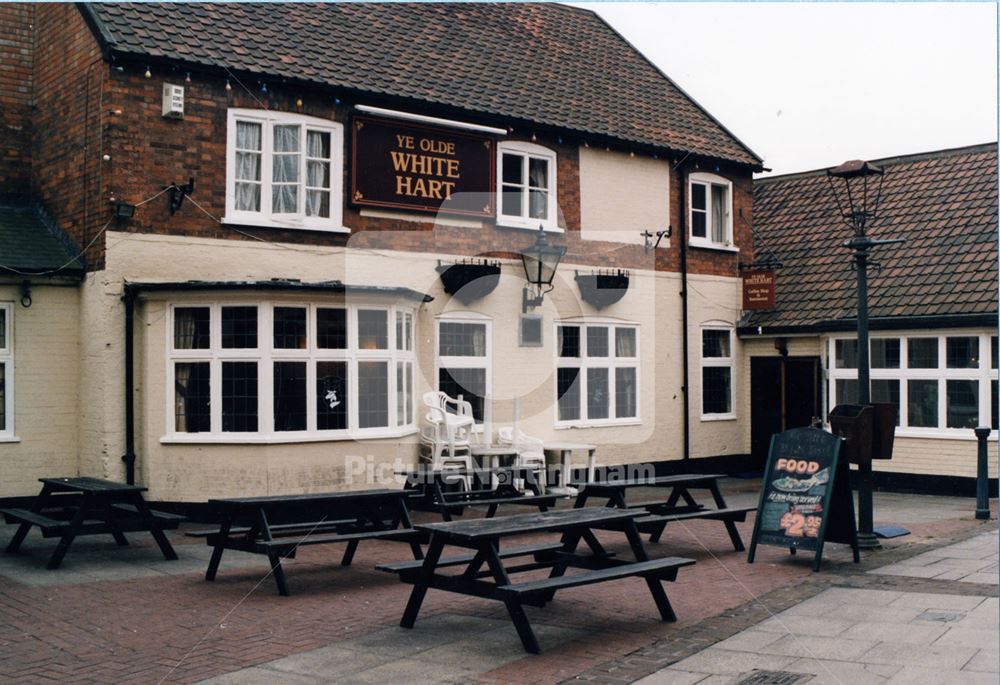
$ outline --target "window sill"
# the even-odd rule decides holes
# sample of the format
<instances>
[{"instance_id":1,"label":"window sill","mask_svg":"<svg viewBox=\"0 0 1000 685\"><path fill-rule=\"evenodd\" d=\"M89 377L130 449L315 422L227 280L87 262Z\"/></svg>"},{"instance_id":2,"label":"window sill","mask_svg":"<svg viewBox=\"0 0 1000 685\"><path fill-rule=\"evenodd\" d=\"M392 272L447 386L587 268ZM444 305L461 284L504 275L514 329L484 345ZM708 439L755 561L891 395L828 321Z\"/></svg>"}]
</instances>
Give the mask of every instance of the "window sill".
<instances>
[{"instance_id":1,"label":"window sill","mask_svg":"<svg viewBox=\"0 0 1000 685\"><path fill-rule=\"evenodd\" d=\"M557 423L553 426L555 430L581 429L610 428L638 426L644 425L642 421L638 419L629 419L627 420L597 422L577 423L573 422Z\"/></svg>"},{"instance_id":2,"label":"window sill","mask_svg":"<svg viewBox=\"0 0 1000 685\"><path fill-rule=\"evenodd\" d=\"M21 439L17 436L11 435L4 436L0 435L0 444L5 443L20 443Z\"/></svg>"},{"instance_id":3,"label":"window sill","mask_svg":"<svg viewBox=\"0 0 1000 685\"><path fill-rule=\"evenodd\" d=\"M895 438L909 438L955 440L973 442L978 441L971 428L965 429L919 428L902 428L896 427L895 434ZM988 442L997 442L997 431L993 431L988 438ZM828 430L830 426L825 426Z\"/></svg>"},{"instance_id":4,"label":"window sill","mask_svg":"<svg viewBox=\"0 0 1000 685\"><path fill-rule=\"evenodd\" d=\"M737 253L741 252L739 248L733 245L726 245L709 242L702 242L694 239L690 239L688 245L693 248L719 251L724 252Z\"/></svg>"},{"instance_id":5,"label":"window sill","mask_svg":"<svg viewBox=\"0 0 1000 685\"><path fill-rule=\"evenodd\" d=\"M730 414L713 414L703 415L699 418L702 422L725 421L734 421L738 419L737 414L728 413Z\"/></svg>"},{"instance_id":6,"label":"window sill","mask_svg":"<svg viewBox=\"0 0 1000 685\"><path fill-rule=\"evenodd\" d=\"M270 228L287 229L333 233L350 233L351 229L339 223L332 223L328 225L319 225L294 221L279 221L263 219L259 217L226 217L221 218L221 224L262 228Z\"/></svg>"},{"instance_id":7,"label":"window sill","mask_svg":"<svg viewBox=\"0 0 1000 685\"><path fill-rule=\"evenodd\" d=\"M525 222L516 220L511 218L498 217L495 224L499 228L506 228L535 231L537 232L539 228L539 223L544 227L544 233L564 233L565 229L556 225L550 225L543 222Z\"/></svg>"},{"instance_id":8,"label":"window sill","mask_svg":"<svg viewBox=\"0 0 1000 685\"><path fill-rule=\"evenodd\" d=\"M160 438L160 444L168 445L177 444L277 444L360 441L390 439L414 435L418 433L416 426L398 430L384 429L378 432L367 433L362 435L346 433L339 435L295 434L273 434L269 435L239 434L234 433L221 435L196 433L179 435L171 435Z\"/></svg>"}]
</instances>

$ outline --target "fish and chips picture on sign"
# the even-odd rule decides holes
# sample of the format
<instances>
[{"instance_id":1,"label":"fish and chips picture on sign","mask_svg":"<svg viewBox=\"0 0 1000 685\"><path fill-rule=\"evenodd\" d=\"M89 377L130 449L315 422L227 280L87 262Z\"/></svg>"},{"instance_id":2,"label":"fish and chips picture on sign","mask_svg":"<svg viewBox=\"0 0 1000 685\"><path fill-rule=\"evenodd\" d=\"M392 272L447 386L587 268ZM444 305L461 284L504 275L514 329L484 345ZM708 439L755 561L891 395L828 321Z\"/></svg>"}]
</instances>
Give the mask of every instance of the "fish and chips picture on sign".
<instances>
[{"instance_id":1,"label":"fish and chips picture on sign","mask_svg":"<svg viewBox=\"0 0 1000 685\"><path fill-rule=\"evenodd\" d=\"M799 548L815 552L814 570L819 570L825 540L852 545L855 563L859 561L853 503L849 483L846 461L840 462L841 439L827 432L813 428L800 428L773 435L747 562L753 563L757 543L785 547L794 555Z\"/></svg>"}]
</instances>

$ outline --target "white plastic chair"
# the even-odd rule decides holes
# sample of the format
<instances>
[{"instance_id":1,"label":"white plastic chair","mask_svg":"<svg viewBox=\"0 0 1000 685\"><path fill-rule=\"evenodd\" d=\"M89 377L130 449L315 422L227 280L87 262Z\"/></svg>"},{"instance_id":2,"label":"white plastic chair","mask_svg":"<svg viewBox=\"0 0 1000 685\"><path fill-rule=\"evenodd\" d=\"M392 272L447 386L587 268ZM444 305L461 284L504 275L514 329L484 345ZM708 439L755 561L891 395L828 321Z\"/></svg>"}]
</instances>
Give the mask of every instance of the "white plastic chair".
<instances>
[{"instance_id":1,"label":"white plastic chair","mask_svg":"<svg viewBox=\"0 0 1000 685\"><path fill-rule=\"evenodd\" d=\"M518 429L508 426L498 429L498 442L503 445L511 445L518 453L513 465L520 467L529 468L534 472L541 494L545 493L547 483L546 474L546 463L543 440L529 436Z\"/></svg>"},{"instance_id":2,"label":"white plastic chair","mask_svg":"<svg viewBox=\"0 0 1000 685\"><path fill-rule=\"evenodd\" d=\"M451 413L446 410L446 401L456 402L443 393L432 391L422 395L426 409L425 420L427 425L421 430L421 458L430 463L432 469L437 470L460 468L471 474L474 469L470 438L475 421L471 413L471 404L468 413ZM467 490L471 488L471 476L467 475L462 477Z\"/></svg>"}]
</instances>

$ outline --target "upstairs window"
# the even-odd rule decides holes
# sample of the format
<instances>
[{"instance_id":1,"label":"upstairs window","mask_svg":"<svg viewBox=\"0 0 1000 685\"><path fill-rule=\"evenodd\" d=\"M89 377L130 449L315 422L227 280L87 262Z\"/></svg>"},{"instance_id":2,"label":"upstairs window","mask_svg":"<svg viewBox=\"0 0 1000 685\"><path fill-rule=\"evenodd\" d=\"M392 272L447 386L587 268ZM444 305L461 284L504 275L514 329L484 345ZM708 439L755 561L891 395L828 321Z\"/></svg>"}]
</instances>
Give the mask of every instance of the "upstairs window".
<instances>
[{"instance_id":1,"label":"upstairs window","mask_svg":"<svg viewBox=\"0 0 1000 685\"><path fill-rule=\"evenodd\" d=\"M724 178L716 175L695 173L689 177L689 210L690 244L694 246L711 247L732 247L732 184Z\"/></svg>"},{"instance_id":2,"label":"upstairs window","mask_svg":"<svg viewBox=\"0 0 1000 685\"><path fill-rule=\"evenodd\" d=\"M547 230L558 230L556 196L556 155L554 151L535 144L513 141L503 141L498 146L498 225L537 229L541 225Z\"/></svg>"},{"instance_id":3,"label":"upstairs window","mask_svg":"<svg viewBox=\"0 0 1000 685\"><path fill-rule=\"evenodd\" d=\"M733 396L734 392L733 379L733 371L734 359L732 345L732 330L727 328L707 328L702 330L702 420L735 418Z\"/></svg>"},{"instance_id":4,"label":"upstairs window","mask_svg":"<svg viewBox=\"0 0 1000 685\"><path fill-rule=\"evenodd\" d=\"M342 126L335 122L292 113L258 110L230 109L228 121L226 223L233 223L319 230L342 230Z\"/></svg>"}]
</instances>

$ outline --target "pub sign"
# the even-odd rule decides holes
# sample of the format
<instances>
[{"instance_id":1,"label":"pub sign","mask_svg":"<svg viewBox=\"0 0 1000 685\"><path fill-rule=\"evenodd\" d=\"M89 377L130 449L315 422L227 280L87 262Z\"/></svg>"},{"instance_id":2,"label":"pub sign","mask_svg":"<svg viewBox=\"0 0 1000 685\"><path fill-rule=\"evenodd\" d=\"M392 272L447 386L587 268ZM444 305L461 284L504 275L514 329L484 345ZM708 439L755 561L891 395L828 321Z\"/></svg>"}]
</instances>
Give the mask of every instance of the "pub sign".
<instances>
[{"instance_id":1,"label":"pub sign","mask_svg":"<svg viewBox=\"0 0 1000 685\"><path fill-rule=\"evenodd\" d=\"M776 278L775 271L769 270L755 270L745 272L743 278L743 310L771 310L775 309L776 289Z\"/></svg>"},{"instance_id":2,"label":"pub sign","mask_svg":"<svg viewBox=\"0 0 1000 685\"><path fill-rule=\"evenodd\" d=\"M493 216L495 209L495 140L489 136L442 127L357 115L352 121L352 153L351 200L353 205L477 216Z\"/></svg>"}]
</instances>

